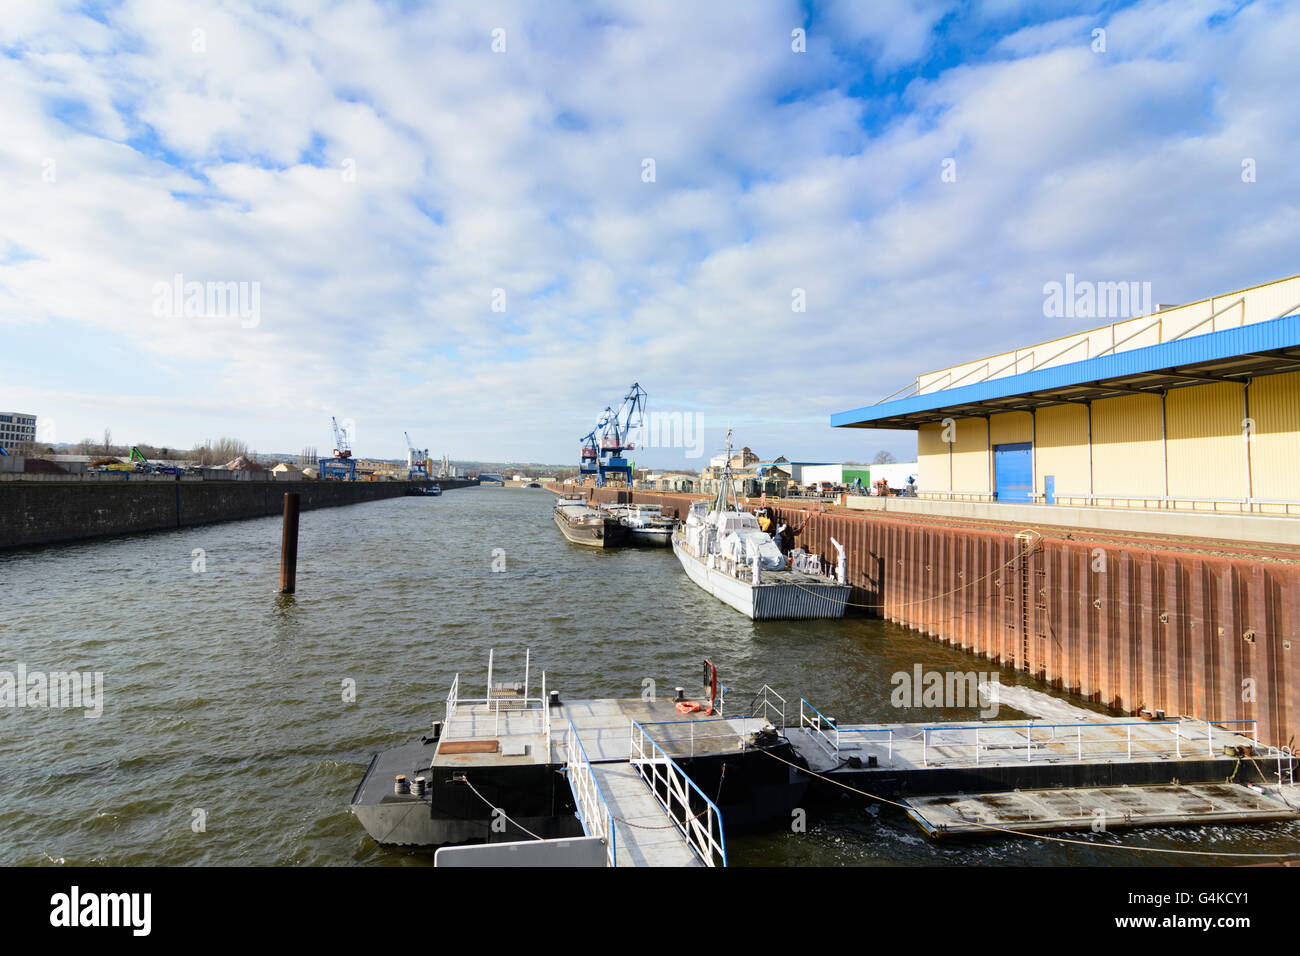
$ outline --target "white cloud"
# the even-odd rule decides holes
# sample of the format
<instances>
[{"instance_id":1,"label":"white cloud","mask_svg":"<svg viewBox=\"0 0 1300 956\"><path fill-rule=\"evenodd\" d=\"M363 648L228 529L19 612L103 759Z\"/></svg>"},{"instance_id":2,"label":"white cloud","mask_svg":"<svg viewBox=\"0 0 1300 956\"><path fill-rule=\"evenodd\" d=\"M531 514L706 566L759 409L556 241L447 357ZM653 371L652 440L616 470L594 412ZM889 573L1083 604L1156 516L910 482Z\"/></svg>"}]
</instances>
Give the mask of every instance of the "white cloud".
<instances>
[{"instance_id":1,"label":"white cloud","mask_svg":"<svg viewBox=\"0 0 1300 956\"><path fill-rule=\"evenodd\" d=\"M76 433L113 428L174 445L232 432L267 450L327 445L329 413L362 421L363 453L400 455L402 429L455 455L566 460L599 411L638 379L660 406L702 411L709 422L760 421L743 441L770 454L870 456L867 437L810 424L893 391L918 372L1071 330L1042 328L1041 284L1064 273L1153 280L1158 300L1183 300L1287 273L1300 224L1293 157L1300 121L1290 104L1297 68L1286 37L1300 33L1295 9L1250 7L1209 25L1220 4L1144 4L1109 15L1107 56L1091 53L1084 19L1068 14L1009 32L991 55L911 80L902 98L872 97L869 78L925 59L961 13L944 4L820 7L821 46L793 55L788 33L804 16L796 4L454 5L403 12L357 0L325 8L132 2L109 11L106 26L65 6L0 18L0 119L8 133L0 145L0 322L45 346L7 389ZM263 316L257 328L153 316L149 290L180 272L188 279L259 282ZM84 335L125 349L133 373L124 379L61 355L60 344ZM1241 184L1240 160L1258 159L1259 183ZM806 289L808 313L790 311L792 288ZM507 53L491 53L491 30L507 30ZM656 159L657 182L640 181L644 157ZM941 182L941 162L956 158L957 182ZM496 288L506 291L506 312L491 311ZM193 51L194 28L205 30L205 52Z\"/></svg>"}]
</instances>

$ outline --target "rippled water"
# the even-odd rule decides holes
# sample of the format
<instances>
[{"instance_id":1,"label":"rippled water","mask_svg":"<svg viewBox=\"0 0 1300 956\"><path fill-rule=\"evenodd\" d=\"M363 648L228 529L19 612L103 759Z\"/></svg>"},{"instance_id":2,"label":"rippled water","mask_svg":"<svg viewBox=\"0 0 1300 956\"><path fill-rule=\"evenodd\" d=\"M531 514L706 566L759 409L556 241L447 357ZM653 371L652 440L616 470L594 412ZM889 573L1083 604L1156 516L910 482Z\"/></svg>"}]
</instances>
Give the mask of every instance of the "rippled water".
<instances>
[{"instance_id":1,"label":"rippled water","mask_svg":"<svg viewBox=\"0 0 1300 956\"><path fill-rule=\"evenodd\" d=\"M793 701L805 696L841 721L899 719L889 702L890 674L914 667L986 671L990 664L891 625L863 618L832 622L751 622L689 583L669 550L594 551L566 544L551 521L549 492L487 487L303 513L297 596L277 596L280 519L268 518L0 555L0 591L6 599L0 669L104 671L106 708L97 721L70 710L0 709L0 864L430 864L432 855L379 848L346 809L373 752L418 736L437 715L455 673L471 685L485 679L487 650L496 647L500 678L522 677L524 647L532 647L534 671L569 697L638 696L647 678L665 692L679 684L695 690L704 656L717 663L735 711L766 681ZM810 814L808 833L732 834L728 841L732 864L1196 863L1208 861L1014 839L931 842L898 812L830 807ZM1164 829L1105 836L1131 845L1258 852L1295 852L1300 824ZM974 711L930 711L918 720L965 719ZM502 549L507 569L493 572L493 549ZM355 681L356 703L344 702L344 681Z\"/></svg>"}]
</instances>

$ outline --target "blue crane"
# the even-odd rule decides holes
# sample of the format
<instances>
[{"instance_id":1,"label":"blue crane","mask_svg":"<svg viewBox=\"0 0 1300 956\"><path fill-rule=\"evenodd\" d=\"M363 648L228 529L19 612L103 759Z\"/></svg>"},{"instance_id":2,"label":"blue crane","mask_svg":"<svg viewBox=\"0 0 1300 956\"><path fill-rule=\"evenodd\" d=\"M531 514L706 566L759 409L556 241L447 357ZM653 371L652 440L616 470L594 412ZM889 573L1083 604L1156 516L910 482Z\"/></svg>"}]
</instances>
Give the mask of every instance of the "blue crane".
<instances>
[{"instance_id":1,"label":"blue crane","mask_svg":"<svg viewBox=\"0 0 1300 956\"><path fill-rule=\"evenodd\" d=\"M352 452L346 431L339 426L336 418L331 418L335 442L334 458L319 458L318 463L319 479L356 481L356 462L352 457Z\"/></svg>"},{"instance_id":2,"label":"blue crane","mask_svg":"<svg viewBox=\"0 0 1300 956\"><path fill-rule=\"evenodd\" d=\"M590 477L598 487L606 486L612 477L625 485L632 485L633 466L623 457L623 453L633 449L631 434L641 427L644 421L647 393L635 382L631 387L617 410L609 407L605 409L592 432L583 438L582 455L579 472L579 482L585 485Z\"/></svg>"}]
</instances>

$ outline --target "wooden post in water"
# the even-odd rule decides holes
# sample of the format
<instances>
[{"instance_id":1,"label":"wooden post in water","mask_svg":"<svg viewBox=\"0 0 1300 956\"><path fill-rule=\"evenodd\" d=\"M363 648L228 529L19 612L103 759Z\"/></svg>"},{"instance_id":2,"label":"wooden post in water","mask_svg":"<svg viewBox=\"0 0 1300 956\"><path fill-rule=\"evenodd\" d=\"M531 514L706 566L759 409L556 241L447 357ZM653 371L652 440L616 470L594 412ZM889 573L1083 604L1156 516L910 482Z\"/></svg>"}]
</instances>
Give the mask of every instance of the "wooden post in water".
<instances>
[{"instance_id":1,"label":"wooden post in water","mask_svg":"<svg viewBox=\"0 0 1300 956\"><path fill-rule=\"evenodd\" d=\"M296 566L297 562L300 497L298 492L285 492L284 499L281 555L280 594L294 594L296 587Z\"/></svg>"}]
</instances>

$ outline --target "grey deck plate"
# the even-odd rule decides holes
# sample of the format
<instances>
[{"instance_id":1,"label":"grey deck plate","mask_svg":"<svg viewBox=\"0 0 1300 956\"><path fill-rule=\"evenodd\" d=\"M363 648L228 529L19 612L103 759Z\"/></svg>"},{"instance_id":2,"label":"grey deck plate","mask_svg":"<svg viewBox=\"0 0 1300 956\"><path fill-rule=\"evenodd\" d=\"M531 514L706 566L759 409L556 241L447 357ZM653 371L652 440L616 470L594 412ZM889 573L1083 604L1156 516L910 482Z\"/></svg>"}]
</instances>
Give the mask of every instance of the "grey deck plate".
<instances>
[{"instance_id":1,"label":"grey deck plate","mask_svg":"<svg viewBox=\"0 0 1300 956\"><path fill-rule=\"evenodd\" d=\"M1157 724L1129 719L1130 726L1121 726L1119 721L1088 728L1082 735L1082 758L1076 728L1057 728L1034 722L1031 741L1026 735L1026 721L988 721L980 723L978 761L975 752L972 724L891 724L840 726L840 756L876 757L881 770L919 770L927 768L965 768L1022 765L1030 763L1086 764L1153 761L1175 763L1222 758L1222 747L1254 744L1250 738L1197 721L1184 720L1176 732L1173 724ZM790 727L785 733L814 772L825 772L839 766L820 736L805 727ZM926 729L926 743L922 744L923 725ZM891 751L889 730L893 731Z\"/></svg>"},{"instance_id":2,"label":"grey deck plate","mask_svg":"<svg viewBox=\"0 0 1300 956\"><path fill-rule=\"evenodd\" d=\"M565 702L552 713L552 745L558 750L557 763L564 760L562 748L569 720L573 722L589 760L593 763L629 760L630 722L634 720L644 725L646 732L674 758L689 756L693 728L696 754L739 750L741 735L758 729L765 721L752 718L723 718L679 713L671 699L648 701L633 699L604 699Z\"/></svg>"},{"instance_id":3,"label":"grey deck plate","mask_svg":"<svg viewBox=\"0 0 1300 956\"><path fill-rule=\"evenodd\" d=\"M911 817L934 837L961 834L997 834L990 826L1019 831L1035 831L1129 827L1149 825L1202 824L1212 822L1260 822L1298 818L1299 814L1282 803L1240 784L1215 783L1207 784L1029 790L979 794L912 797L903 801Z\"/></svg>"},{"instance_id":4,"label":"grey deck plate","mask_svg":"<svg viewBox=\"0 0 1300 956\"><path fill-rule=\"evenodd\" d=\"M619 867L651 866L662 867L703 866L701 862L635 768L630 763L605 763L593 766L593 773L604 794L615 820L616 848L616 862ZM634 828L627 823L638 824Z\"/></svg>"}]
</instances>

